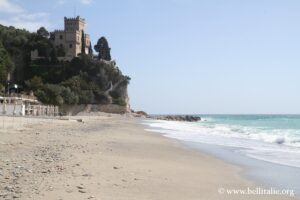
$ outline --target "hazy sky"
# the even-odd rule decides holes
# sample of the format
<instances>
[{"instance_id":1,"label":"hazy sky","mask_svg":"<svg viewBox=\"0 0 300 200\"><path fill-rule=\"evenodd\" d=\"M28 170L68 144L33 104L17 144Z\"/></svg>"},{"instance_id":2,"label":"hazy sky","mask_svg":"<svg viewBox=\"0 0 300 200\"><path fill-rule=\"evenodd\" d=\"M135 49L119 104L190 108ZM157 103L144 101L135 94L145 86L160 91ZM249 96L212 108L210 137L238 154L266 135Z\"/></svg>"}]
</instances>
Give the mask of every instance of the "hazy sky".
<instances>
[{"instance_id":1,"label":"hazy sky","mask_svg":"<svg viewBox=\"0 0 300 200\"><path fill-rule=\"evenodd\" d=\"M84 17L88 23L86 32L90 34L93 45L100 36L106 36L112 49L112 56L117 62L121 70L132 78L129 88L130 100L133 110L144 110L149 113L290 113L300 113L300 1L283 0L279 1L271 0L162 0L56 0L49 1L35 0L0 0L0 23L35 30L42 24L46 26L48 30L63 29L63 16L71 17L78 15Z\"/></svg>"}]
</instances>

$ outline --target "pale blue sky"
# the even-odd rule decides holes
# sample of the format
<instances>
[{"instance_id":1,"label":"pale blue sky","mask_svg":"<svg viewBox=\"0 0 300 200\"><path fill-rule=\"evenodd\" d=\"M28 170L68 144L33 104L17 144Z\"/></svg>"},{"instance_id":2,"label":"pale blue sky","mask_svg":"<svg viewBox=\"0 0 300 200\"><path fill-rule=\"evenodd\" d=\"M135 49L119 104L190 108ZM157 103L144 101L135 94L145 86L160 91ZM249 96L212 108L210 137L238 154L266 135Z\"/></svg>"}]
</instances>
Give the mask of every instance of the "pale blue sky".
<instances>
[{"instance_id":1,"label":"pale blue sky","mask_svg":"<svg viewBox=\"0 0 300 200\"><path fill-rule=\"evenodd\" d=\"M133 109L154 113L296 113L300 113L300 1L282 0L283 1L269 0L148 0L55 0L50 1L30 0L0 0L0 24L9 24L34 30L43 23L50 30L63 28L63 16L73 16L76 7L76 14L85 18L88 24L86 32L90 34L94 44L100 36L106 36L112 49L112 56L117 62L121 70L132 78L129 88L130 100Z\"/></svg>"}]
</instances>

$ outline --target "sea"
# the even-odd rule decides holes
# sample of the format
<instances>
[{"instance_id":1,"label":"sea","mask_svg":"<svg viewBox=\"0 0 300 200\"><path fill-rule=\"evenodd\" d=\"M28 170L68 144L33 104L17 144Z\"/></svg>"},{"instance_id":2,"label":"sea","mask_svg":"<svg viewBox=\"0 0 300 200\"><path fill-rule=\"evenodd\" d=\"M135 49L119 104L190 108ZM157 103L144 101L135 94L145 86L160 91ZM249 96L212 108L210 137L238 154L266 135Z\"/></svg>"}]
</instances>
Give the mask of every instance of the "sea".
<instances>
[{"instance_id":1,"label":"sea","mask_svg":"<svg viewBox=\"0 0 300 200\"><path fill-rule=\"evenodd\" d=\"M187 145L228 161L244 166L249 170L244 173L253 177L257 180L265 182L270 185L275 185L282 188L288 186L293 188L300 194L300 115L196 115L201 117L201 121L195 122L186 122L155 120L145 120L143 123L147 126L146 130L148 131L160 133L167 137L176 139Z\"/></svg>"}]
</instances>

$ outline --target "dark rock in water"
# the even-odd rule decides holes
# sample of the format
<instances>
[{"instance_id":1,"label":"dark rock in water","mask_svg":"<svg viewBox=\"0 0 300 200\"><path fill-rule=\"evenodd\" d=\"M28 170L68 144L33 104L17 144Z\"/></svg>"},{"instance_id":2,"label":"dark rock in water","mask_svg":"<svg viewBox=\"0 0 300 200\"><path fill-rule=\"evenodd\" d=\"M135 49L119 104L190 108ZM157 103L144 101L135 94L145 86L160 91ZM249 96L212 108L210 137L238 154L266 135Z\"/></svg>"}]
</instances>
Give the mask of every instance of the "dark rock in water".
<instances>
[{"instance_id":1,"label":"dark rock in water","mask_svg":"<svg viewBox=\"0 0 300 200\"><path fill-rule=\"evenodd\" d=\"M176 121L184 121L193 122L200 121L201 119L201 117L190 115L168 115L164 116L158 116L153 118L156 119L163 120Z\"/></svg>"},{"instance_id":2,"label":"dark rock in water","mask_svg":"<svg viewBox=\"0 0 300 200\"><path fill-rule=\"evenodd\" d=\"M150 116L144 111L138 111L134 113L141 116L147 117Z\"/></svg>"},{"instance_id":3,"label":"dark rock in water","mask_svg":"<svg viewBox=\"0 0 300 200\"><path fill-rule=\"evenodd\" d=\"M133 115L131 116L142 118L151 118L146 112L142 111L136 111L136 112L132 110L131 114Z\"/></svg>"},{"instance_id":4,"label":"dark rock in water","mask_svg":"<svg viewBox=\"0 0 300 200\"><path fill-rule=\"evenodd\" d=\"M275 141L275 143L280 144L286 143L285 142L285 138L281 137L279 139L278 137Z\"/></svg>"},{"instance_id":5,"label":"dark rock in water","mask_svg":"<svg viewBox=\"0 0 300 200\"><path fill-rule=\"evenodd\" d=\"M146 118L148 115L146 112L142 111L138 111L134 113L136 113L136 114L145 116Z\"/></svg>"}]
</instances>

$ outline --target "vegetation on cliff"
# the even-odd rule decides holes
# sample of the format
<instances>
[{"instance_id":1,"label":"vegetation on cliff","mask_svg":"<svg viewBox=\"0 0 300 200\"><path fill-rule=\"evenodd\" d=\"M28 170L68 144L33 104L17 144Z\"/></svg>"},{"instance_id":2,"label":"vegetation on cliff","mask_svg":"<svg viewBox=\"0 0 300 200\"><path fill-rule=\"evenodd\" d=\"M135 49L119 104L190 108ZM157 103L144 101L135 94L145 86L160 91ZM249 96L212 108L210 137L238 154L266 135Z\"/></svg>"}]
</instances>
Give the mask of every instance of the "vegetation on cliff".
<instances>
[{"instance_id":1,"label":"vegetation on cliff","mask_svg":"<svg viewBox=\"0 0 300 200\"><path fill-rule=\"evenodd\" d=\"M88 56L84 53L70 61L59 61L57 57L64 56L64 49L60 47L54 47L51 41L52 37L46 29L42 27L35 33L31 33L25 30L17 29L13 27L0 26L0 93L4 93L4 86L7 85L7 77L9 73L12 77L11 82L23 86L22 92L27 93L33 91L40 101L46 104L53 104L57 105L70 104L100 104L113 103L121 105L125 105L127 100L127 86L130 80L129 76L124 76L117 66L115 61L111 61L110 50L107 40L104 37L100 38L97 45L95 45L95 50L99 52L98 59L93 59L92 50L90 48ZM43 58L31 62L30 53L34 50L38 50L38 55Z\"/></svg>"},{"instance_id":2,"label":"vegetation on cliff","mask_svg":"<svg viewBox=\"0 0 300 200\"><path fill-rule=\"evenodd\" d=\"M108 44L107 39L104 37L102 37L98 40L97 45L94 46L94 47L97 53L98 52L99 52L98 59L103 59L109 61L111 60L110 49L109 45Z\"/></svg>"}]
</instances>

